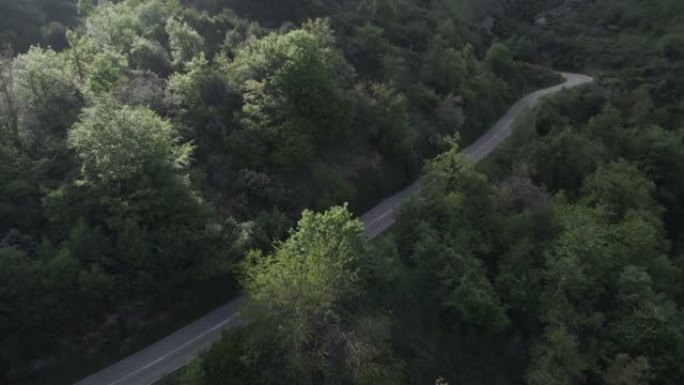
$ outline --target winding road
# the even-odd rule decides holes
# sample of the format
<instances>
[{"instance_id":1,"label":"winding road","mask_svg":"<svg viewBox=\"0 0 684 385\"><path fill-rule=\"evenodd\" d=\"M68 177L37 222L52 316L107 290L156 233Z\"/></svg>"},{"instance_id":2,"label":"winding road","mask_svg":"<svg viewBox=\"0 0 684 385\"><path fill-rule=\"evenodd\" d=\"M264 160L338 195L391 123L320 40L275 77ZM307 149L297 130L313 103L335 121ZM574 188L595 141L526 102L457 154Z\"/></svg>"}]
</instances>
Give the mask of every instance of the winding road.
<instances>
[{"instance_id":1,"label":"winding road","mask_svg":"<svg viewBox=\"0 0 684 385\"><path fill-rule=\"evenodd\" d=\"M78 382L74 385L151 385L166 375L185 365L200 352L206 349L215 341L219 339L223 331L241 324L239 308L244 298L240 297L217 309L193 323L177 331L169 336L105 369ZM565 73L560 73L566 81L559 85L537 91L525 96L512 106L502 118L486 133L465 150L476 164L488 155L511 134L514 120L521 112L535 107L544 96L592 82L592 78L584 75ZM367 238L373 239L388 229L395 221L395 210L403 203L419 192L423 183L419 180L387 199L361 217Z\"/></svg>"}]
</instances>

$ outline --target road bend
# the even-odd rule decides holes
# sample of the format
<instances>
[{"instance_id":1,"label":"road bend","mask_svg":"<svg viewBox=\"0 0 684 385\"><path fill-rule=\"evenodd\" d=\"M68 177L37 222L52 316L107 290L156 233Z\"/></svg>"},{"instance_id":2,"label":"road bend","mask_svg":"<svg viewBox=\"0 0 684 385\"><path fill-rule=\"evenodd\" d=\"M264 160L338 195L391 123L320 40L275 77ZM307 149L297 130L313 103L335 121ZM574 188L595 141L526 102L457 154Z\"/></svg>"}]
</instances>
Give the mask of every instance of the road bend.
<instances>
[{"instance_id":1,"label":"road bend","mask_svg":"<svg viewBox=\"0 0 684 385\"><path fill-rule=\"evenodd\" d=\"M240 317L240 307L245 297L241 296L150 346L76 383L75 385L150 385L185 365L219 338L224 330L241 325L244 321ZM515 103L495 125L464 151L477 163L488 156L500 144L511 135L514 121L522 112L536 107L544 96L554 94L566 89L593 82L591 77L578 74L560 73L566 81L562 84L537 91L525 96ZM366 236L370 239L377 237L395 223L397 207L420 192L423 183L419 180L386 199L361 217Z\"/></svg>"}]
</instances>

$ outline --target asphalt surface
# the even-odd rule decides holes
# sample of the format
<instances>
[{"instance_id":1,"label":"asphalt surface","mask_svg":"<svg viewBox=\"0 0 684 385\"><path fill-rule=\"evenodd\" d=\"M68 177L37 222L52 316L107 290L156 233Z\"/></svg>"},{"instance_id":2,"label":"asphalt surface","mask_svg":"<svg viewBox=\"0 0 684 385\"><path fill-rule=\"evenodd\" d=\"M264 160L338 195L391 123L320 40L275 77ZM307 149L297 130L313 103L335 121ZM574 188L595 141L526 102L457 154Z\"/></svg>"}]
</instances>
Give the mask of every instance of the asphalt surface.
<instances>
[{"instance_id":1,"label":"asphalt surface","mask_svg":"<svg viewBox=\"0 0 684 385\"><path fill-rule=\"evenodd\" d=\"M75 385L151 385L166 375L185 365L200 352L208 348L214 341L218 340L224 330L237 326L242 323L239 310L244 297L240 297L217 309L202 318L148 347L91 376L76 383ZM514 104L504 116L486 133L464 151L477 163L488 155L511 134L513 121L520 113L537 105L542 97L567 89L592 82L592 78L584 75L560 73L566 80L563 84L534 92L524 97ZM423 181L419 180L387 199L361 217L367 238L373 239L388 229L395 221L396 208L421 191Z\"/></svg>"},{"instance_id":2,"label":"asphalt surface","mask_svg":"<svg viewBox=\"0 0 684 385\"><path fill-rule=\"evenodd\" d=\"M579 74L561 73L565 80L562 84L531 93L518 100L493 127L467 148L463 151L477 163L495 150L497 146L511 135L513 128L513 122L522 112L536 107L544 96L550 95L566 89L593 82L591 77ZM371 239L381 234L394 224L396 208L419 192L423 185L422 180L418 180L403 190L391 196L362 216L360 220L364 223L366 236Z\"/></svg>"}]
</instances>

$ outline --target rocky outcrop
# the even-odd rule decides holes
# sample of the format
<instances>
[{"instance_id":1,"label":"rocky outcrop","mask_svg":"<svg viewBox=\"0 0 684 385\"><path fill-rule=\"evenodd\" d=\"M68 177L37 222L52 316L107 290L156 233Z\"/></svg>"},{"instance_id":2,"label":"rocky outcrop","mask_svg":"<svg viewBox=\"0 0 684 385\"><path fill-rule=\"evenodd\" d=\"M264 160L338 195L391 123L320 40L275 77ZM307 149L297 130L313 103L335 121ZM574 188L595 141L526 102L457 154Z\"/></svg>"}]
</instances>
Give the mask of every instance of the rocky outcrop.
<instances>
[{"instance_id":1,"label":"rocky outcrop","mask_svg":"<svg viewBox=\"0 0 684 385\"><path fill-rule=\"evenodd\" d=\"M570 12L579 5L585 1L583 0L563 0L561 5L555 8L548 11L543 12L534 17L534 25L540 28L544 28L549 26L553 21L555 19L560 18Z\"/></svg>"},{"instance_id":2,"label":"rocky outcrop","mask_svg":"<svg viewBox=\"0 0 684 385\"><path fill-rule=\"evenodd\" d=\"M523 2L528 0L468 0L471 1L480 1L479 5L483 12L479 17L476 24L485 32L491 33L497 19L501 17L505 17L506 11L511 7L515 7L516 2ZM540 13L533 18L534 25L540 28L548 27L554 20L562 17L579 5L590 0L557 0L555 8Z\"/></svg>"}]
</instances>

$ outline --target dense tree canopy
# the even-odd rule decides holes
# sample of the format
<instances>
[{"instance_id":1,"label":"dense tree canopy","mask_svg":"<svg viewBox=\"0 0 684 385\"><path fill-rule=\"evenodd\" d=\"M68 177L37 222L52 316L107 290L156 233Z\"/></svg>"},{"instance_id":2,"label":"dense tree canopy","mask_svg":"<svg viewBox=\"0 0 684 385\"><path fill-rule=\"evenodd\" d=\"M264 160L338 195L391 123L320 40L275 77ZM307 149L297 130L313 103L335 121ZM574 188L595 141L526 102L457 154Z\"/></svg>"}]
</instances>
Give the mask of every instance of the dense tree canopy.
<instances>
[{"instance_id":1,"label":"dense tree canopy","mask_svg":"<svg viewBox=\"0 0 684 385\"><path fill-rule=\"evenodd\" d=\"M535 68L504 55L485 55L490 44L471 26L440 12L442 5L388 1L367 2L275 1L34 1L0 3L0 41L11 46L0 57L0 215L0 253L7 278L0 287L3 309L0 376L13 382L65 375L53 381L68 383L87 368L72 357L90 357L95 362L117 350L128 350L147 334L160 333L179 319L207 309L209 302L195 305L192 295L219 300L230 298L236 269L246 247L259 248L268 256L274 238L282 238L304 208L326 209L349 201L352 210L361 211L419 175L421 161L445 148L441 136L459 133L467 140L475 138L516 95L557 79L539 67L524 75L518 68ZM385 357L390 326L384 313L356 310L323 350L310 350L304 358L347 352L344 361L320 361L315 371L333 381L395 379L381 363L395 363ZM165 291L187 292L179 304L165 304ZM284 351L300 350L305 341L294 347L281 340ZM310 371L294 364L300 376ZM368 367L359 366L367 358L375 363ZM356 348L363 357L350 354Z\"/></svg>"},{"instance_id":2,"label":"dense tree canopy","mask_svg":"<svg viewBox=\"0 0 684 385\"><path fill-rule=\"evenodd\" d=\"M419 76L435 95L447 95L435 105L436 132L448 125L467 128L505 93L527 70L515 61L543 53L559 63L569 63L579 50L593 54L595 66L614 71L604 83L548 99L534 115L519 123L513 139L477 170L460 154L451 130L441 131L443 152L425 165L427 186L419 197L405 206L392 235L367 245L374 262L359 265L358 275L375 278L359 301L369 306L364 312L390 311L392 339L386 355L399 358L392 366L404 376L395 383L506 384L677 384L684 379L680 364L684 350L682 314L681 191L679 187L682 109L678 101L682 91L675 79L683 74L676 62L678 38L663 25L676 25L675 2L622 4L608 1L582 3L533 36L518 36L535 15L558 6L554 1L511 2L508 11L512 18L499 24L504 40L493 42L483 53L484 61L473 60L474 50L466 44L454 46L446 28L422 41L424 52ZM374 4L361 4L377 26L359 26L349 40L354 66L384 66L401 51L386 46L394 37L392 23L406 16L406 9L387 8L380 19ZM227 368L244 353L237 344L276 328L271 325L256 323L244 330L227 335L221 344L195 363L183 383L211 383L208 373ZM375 84L362 88L372 109L396 111L402 100L392 95L397 89L410 99L430 105L397 77L390 87ZM653 36L658 43L640 47L633 63L622 54L608 58L594 47L617 53L638 38L628 39L620 32ZM598 42L578 47L567 28L584 30ZM449 10L465 18L494 7L483 3L480 8L452 6ZM369 127L402 126L395 111ZM297 274L286 281L304 291L310 281L300 282ZM278 367L264 361L261 367L289 374L291 366ZM258 297L260 291L247 280L246 291ZM648 15L638 24L633 17L637 9ZM606 23L586 25L579 17ZM363 72L371 79L378 79L378 72ZM489 106L468 103L488 99ZM297 375L288 382L306 383ZM573 66L581 67L583 60L572 60ZM461 136L468 138L468 130L459 129ZM291 237L300 243L302 232ZM596 36L596 25L606 32ZM264 314L280 314L272 308ZM340 329L329 324L328 332ZM269 358L279 353L269 349Z\"/></svg>"},{"instance_id":3,"label":"dense tree canopy","mask_svg":"<svg viewBox=\"0 0 684 385\"><path fill-rule=\"evenodd\" d=\"M531 1L126 0L120 1L0 0L0 276L0 383L70 383L90 369L163 334L235 295L237 280L247 294L250 325L232 331L191 366L180 381L195 385L232 382L250 384L681 384L684 332L682 321L684 163L681 1L604 0L587 2ZM545 100L540 109L521 122L511 140L495 157L476 167L458 151L481 135L518 96L561 79L531 61L592 72L599 84ZM405 206L391 235L369 243L354 216L418 177L423 169L428 183L420 196Z\"/></svg>"}]
</instances>

